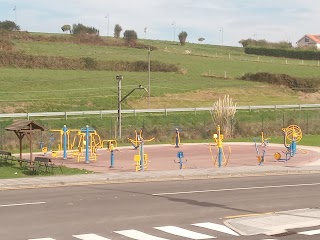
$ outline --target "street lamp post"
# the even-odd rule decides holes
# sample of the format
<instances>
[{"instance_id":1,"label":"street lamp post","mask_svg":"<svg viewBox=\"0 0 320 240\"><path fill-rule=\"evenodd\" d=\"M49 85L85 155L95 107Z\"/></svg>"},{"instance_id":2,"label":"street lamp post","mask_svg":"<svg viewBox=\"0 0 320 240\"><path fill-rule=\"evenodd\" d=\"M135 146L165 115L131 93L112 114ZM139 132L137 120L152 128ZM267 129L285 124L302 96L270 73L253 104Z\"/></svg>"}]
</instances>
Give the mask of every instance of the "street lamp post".
<instances>
[{"instance_id":1,"label":"street lamp post","mask_svg":"<svg viewBox=\"0 0 320 240\"><path fill-rule=\"evenodd\" d=\"M127 94L122 98L121 95L122 90L121 85L121 80L123 80L123 76L120 75L116 76L116 78L118 81L118 122L118 136L120 140L122 137L122 132L121 109L121 103L130 95L136 90L144 90L147 92L149 91L141 86L143 85L139 85L139 87L133 89Z\"/></svg>"},{"instance_id":2,"label":"street lamp post","mask_svg":"<svg viewBox=\"0 0 320 240\"><path fill-rule=\"evenodd\" d=\"M224 32L223 28L220 29L221 35L221 45L223 46L224 35L223 30Z\"/></svg>"},{"instance_id":3,"label":"street lamp post","mask_svg":"<svg viewBox=\"0 0 320 240\"><path fill-rule=\"evenodd\" d=\"M121 118L121 90L122 92L121 85L121 81L123 78L123 76L119 75L120 76L116 76L116 78L118 81L118 122L117 120L118 124L118 136L120 140L122 136L121 131L122 133L121 125L122 127Z\"/></svg>"},{"instance_id":4,"label":"street lamp post","mask_svg":"<svg viewBox=\"0 0 320 240\"><path fill-rule=\"evenodd\" d=\"M172 22L174 33L173 40L175 43L175 24L176 26L175 21Z\"/></svg>"},{"instance_id":5,"label":"street lamp post","mask_svg":"<svg viewBox=\"0 0 320 240\"><path fill-rule=\"evenodd\" d=\"M17 26L17 8L15 4L13 11L14 9L15 17L15 23Z\"/></svg>"},{"instance_id":6,"label":"street lamp post","mask_svg":"<svg viewBox=\"0 0 320 240\"><path fill-rule=\"evenodd\" d=\"M109 13L104 17L107 18L107 25L108 23L107 30L107 36L109 36L109 21L110 17L109 19Z\"/></svg>"},{"instance_id":7,"label":"street lamp post","mask_svg":"<svg viewBox=\"0 0 320 240\"><path fill-rule=\"evenodd\" d=\"M150 110L150 96L151 90L150 92L151 85L150 80L151 82L151 49L149 45L148 54L148 107Z\"/></svg>"}]
</instances>

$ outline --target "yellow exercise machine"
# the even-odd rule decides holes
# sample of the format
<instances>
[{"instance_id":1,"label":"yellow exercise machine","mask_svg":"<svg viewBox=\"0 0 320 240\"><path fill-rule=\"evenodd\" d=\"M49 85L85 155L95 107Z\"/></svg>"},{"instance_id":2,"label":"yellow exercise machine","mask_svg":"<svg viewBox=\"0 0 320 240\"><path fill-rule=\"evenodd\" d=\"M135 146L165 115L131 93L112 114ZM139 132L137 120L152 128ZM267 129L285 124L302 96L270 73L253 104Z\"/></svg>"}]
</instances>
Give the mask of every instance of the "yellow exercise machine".
<instances>
[{"instance_id":1,"label":"yellow exercise machine","mask_svg":"<svg viewBox=\"0 0 320 240\"><path fill-rule=\"evenodd\" d=\"M286 128L282 128L282 129L284 136L284 146L286 147L286 151L284 152L286 156L285 159L282 159L281 157L281 153L277 152L274 155L275 159L279 161L284 160L284 161L288 161L291 157L294 157L297 151L297 144L302 138L302 131L300 127L296 125L291 125ZM289 141L289 143L286 142Z\"/></svg>"},{"instance_id":2,"label":"yellow exercise machine","mask_svg":"<svg viewBox=\"0 0 320 240\"><path fill-rule=\"evenodd\" d=\"M138 155L134 155L135 168L136 172L140 171L144 171L148 166L148 158L149 160L148 154L145 154L144 151L144 143L146 142L150 142L154 140L156 138L152 138L148 140L144 140L142 136L139 136L137 141L132 142L137 146L139 146L139 153Z\"/></svg>"},{"instance_id":3,"label":"yellow exercise machine","mask_svg":"<svg viewBox=\"0 0 320 240\"><path fill-rule=\"evenodd\" d=\"M217 147L217 154L215 158L214 159L212 148L210 143L209 145L210 151L212 155L212 159L214 162L214 166L218 167L227 166L231 152L231 149L229 145L229 153L227 157L225 156L223 148L223 143L224 137L222 133L221 135L221 130L219 124L217 127L217 133L213 135L213 137L215 144L212 145Z\"/></svg>"}]
</instances>

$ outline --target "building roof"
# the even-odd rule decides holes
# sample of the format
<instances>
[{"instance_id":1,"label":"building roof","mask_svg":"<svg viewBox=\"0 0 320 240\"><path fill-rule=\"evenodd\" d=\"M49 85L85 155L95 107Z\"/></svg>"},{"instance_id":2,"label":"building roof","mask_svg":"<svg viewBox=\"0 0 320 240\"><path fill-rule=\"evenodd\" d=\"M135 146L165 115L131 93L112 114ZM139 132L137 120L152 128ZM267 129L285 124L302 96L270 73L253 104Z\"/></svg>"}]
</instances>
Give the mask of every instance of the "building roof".
<instances>
[{"instance_id":1,"label":"building roof","mask_svg":"<svg viewBox=\"0 0 320 240\"><path fill-rule=\"evenodd\" d=\"M307 34L307 38L308 37L317 43L319 43L320 45L320 35L315 35Z\"/></svg>"},{"instance_id":2,"label":"building roof","mask_svg":"<svg viewBox=\"0 0 320 240\"><path fill-rule=\"evenodd\" d=\"M298 42L299 42L305 38L308 37L309 38L318 44L320 44L320 35L312 34L306 34L305 36L301 38Z\"/></svg>"}]
</instances>

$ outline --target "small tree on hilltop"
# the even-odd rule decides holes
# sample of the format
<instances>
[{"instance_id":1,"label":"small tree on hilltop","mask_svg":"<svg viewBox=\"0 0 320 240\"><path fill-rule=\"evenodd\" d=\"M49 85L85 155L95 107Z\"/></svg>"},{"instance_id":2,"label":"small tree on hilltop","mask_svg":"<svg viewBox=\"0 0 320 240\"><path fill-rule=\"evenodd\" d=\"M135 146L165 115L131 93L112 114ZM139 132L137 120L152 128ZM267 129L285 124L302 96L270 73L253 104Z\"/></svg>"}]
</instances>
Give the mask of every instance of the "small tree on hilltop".
<instances>
[{"instance_id":1,"label":"small tree on hilltop","mask_svg":"<svg viewBox=\"0 0 320 240\"><path fill-rule=\"evenodd\" d=\"M6 20L6 21L1 22L0 20L0 29L2 29L10 31L18 31L20 30L20 26L16 25L16 23L11 21Z\"/></svg>"},{"instance_id":2,"label":"small tree on hilltop","mask_svg":"<svg viewBox=\"0 0 320 240\"><path fill-rule=\"evenodd\" d=\"M185 45L186 39L188 35L187 32L183 31L178 35L181 45L183 45L181 46Z\"/></svg>"},{"instance_id":3,"label":"small tree on hilltop","mask_svg":"<svg viewBox=\"0 0 320 240\"><path fill-rule=\"evenodd\" d=\"M70 34L71 32L71 26L69 25L63 25L61 28L62 31L64 32L69 31Z\"/></svg>"},{"instance_id":4,"label":"small tree on hilltop","mask_svg":"<svg viewBox=\"0 0 320 240\"><path fill-rule=\"evenodd\" d=\"M118 24L116 24L114 28L114 36L115 38L119 38L122 30L122 27Z\"/></svg>"},{"instance_id":5,"label":"small tree on hilltop","mask_svg":"<svg viewBox=\"0 0 320 240\"><path fill-rule=\"evenodd\" d=\"M211 114L216 125L220 125L222 131L226 137L231 137L232 132L231 132L234 116L235 118L236 108L236 103L233 103L233 99L228 96L230 95L225 95L223 99L219 98L219 100L215 102L211 110Z\"/></svg>"},{"instance_id":6,"label":"small tree on hilltop","mask_svg":"<svg viewBox=\"0 0 320 240\"><path fill-rule=\"evenodd\" d=\"M126 30L124 33L124 38L127 43L128 44L132 46L135 46L136 43L138 38L137 33L133 30Z\"/></svg>"}]
</instances>

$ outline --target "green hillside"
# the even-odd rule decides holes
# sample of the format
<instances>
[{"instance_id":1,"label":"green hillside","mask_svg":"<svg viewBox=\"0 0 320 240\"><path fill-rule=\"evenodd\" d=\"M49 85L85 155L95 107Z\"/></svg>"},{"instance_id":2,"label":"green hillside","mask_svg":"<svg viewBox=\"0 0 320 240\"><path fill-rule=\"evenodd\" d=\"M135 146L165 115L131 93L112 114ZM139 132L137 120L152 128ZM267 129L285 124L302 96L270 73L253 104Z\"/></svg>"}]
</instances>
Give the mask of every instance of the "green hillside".
<instances>
[{"instance_id":1,"label":"green hillside","mask_svg":"<svg viewBox=\"0 0 320 240\"><path fill-rule=\"evenodd\" d=\"M313 78L320 76L320 66L314 61L288 60L287 65L285 59L280 59L268 57L261 57L245 55L242 48L217 46L202 44L187 44L182 46L177 42L149 40L138 40L142 45L155 47L151 54L151 60L166 64L173 64L180 69L176 72L155 72L151 65L151 91L150 108L198 107L209 107L220 97L226 94L230 95L238 105L288 104L301 103L318 103L318 93L308 94L293 91L285 87L277 87L264 83L250 82L238 80L243 74L260 72L283 73L298 77ZM124 75L122 85L124 94L141 84L148 88L148 72L77 70L70 70L38 68L34 69L14 66L4 66L0 65L0 81L1 85L0 98L1 112L28 112L117 109L117 86L116 75ZM105 46L90 44L76 44L65 42L33 41L21 38L12 40L16 51L22 50L24 54L35 56L60 57L70 59L90 58L96 61L148 61L148 50L134 48L114 46ZM148 94L137 91L128 98L123 105L123 108L148 108ZM70 37L62 34L57 36L64 38ZM114 41L108 37L107 41ZM204 75L211 75L210 79ZM224 79L226 73L227 79Z\"/></svg>"}]
</instances>

